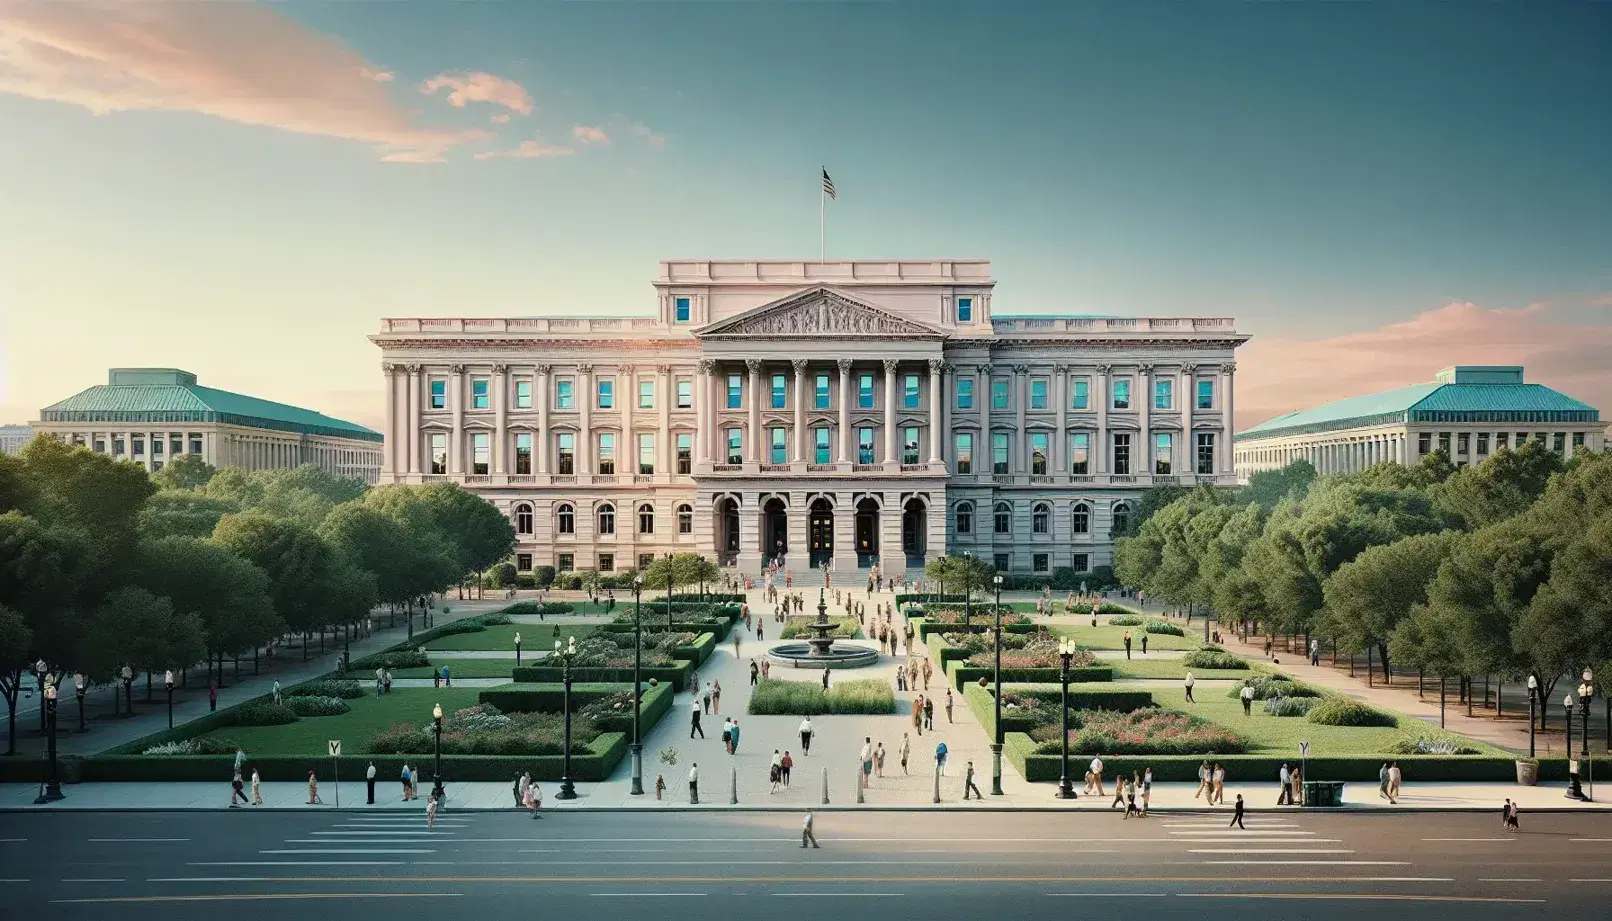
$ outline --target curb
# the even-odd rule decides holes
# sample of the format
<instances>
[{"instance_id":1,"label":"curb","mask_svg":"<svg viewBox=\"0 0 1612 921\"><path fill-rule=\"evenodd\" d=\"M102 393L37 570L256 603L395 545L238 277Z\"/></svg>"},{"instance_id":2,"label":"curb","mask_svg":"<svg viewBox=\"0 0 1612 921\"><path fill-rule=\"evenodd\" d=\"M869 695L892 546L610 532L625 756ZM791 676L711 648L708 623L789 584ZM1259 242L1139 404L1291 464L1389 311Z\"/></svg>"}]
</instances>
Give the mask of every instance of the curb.
<instances>
[{"instance_id":1,"label":"curb","mask_svg":"<svg viewBox=\"0 0 1612 921\"><path fill-rule=\"evenodd\" d=\"M657 806L545 807L541 813L546 816L597 813L777 813L798 814L802 812L967 813L1108 814L1110 809L1045 806L970 806L952 805L896 806L838 804L790 806L754 805L667 805ZM1304 809L1269 807L1247 807L1245 815L1312 815L1489 814L1496 810L1489 806L1421 806L1383 807L1366 805ZM230 813L227 807L62 807L25 805L0 807L0 814L52 812L66 813ZM421 817L424 811L397 808L331 807L317 808L311 812ZM1609 814L1612 807L1561 806L1527 808L1527 814ZM1178 807L1160 807L1150 810L1150 815L1225 817L1232 814L1231 810L1217 811ZM526 810L507 806L489 807L471 806L447 808L439 812L439 817L458 813L495 814L524 814ZM311 814L303 805L245 808L242 813L278 813Z\"/></svg>"}]
</instances>

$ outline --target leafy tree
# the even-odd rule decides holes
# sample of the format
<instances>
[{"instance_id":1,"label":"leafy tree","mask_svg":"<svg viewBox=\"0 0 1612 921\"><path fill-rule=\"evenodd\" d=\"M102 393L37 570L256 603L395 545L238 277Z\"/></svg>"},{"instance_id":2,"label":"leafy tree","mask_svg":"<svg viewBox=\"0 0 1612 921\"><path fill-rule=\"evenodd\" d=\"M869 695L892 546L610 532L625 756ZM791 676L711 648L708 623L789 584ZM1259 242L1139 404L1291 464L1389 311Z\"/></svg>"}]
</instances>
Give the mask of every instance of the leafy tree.
<instances>
[{"instance_id":1,"label":"leafy tree","mask_svg":"<svg viewBox=\"0 0 1612 921\"><path fill-rule=\"evenodd\" d=\"M165 489L149 498L139 514L140 535L146 539L174 536L209 538L223 516L240 510L233 501L183 489Z\"/></svg>"},{"instance_id":2,"label":"leafy tree","mask_svg":"<svg viewBox=\"0 0 1612 921\"><path fill-rule=\"evenodd\" d=\"M170 537L142 543L140 573L142 587L168 598L178 614L195 614L202 621L206 653L217 659L252 648L283 631L284 623L274 609L268 576L263 570L217 543L192 537Z\"/></svg>"},{"instance_id":3,"label":"leafy tree","mask_svg":"<svg viewBox=\"0 0 1612 921\"><path fill-rule=\"evenodd\" d=\"M1432 488L1431 494L1435 504L1442 512L1468 529L1476 529L1524 513L1544 494L1551 478L1563 471L1564 465L1559 454L1546 448L1541 441L1531 440L1518 450L1503 449L1476 466L1460 469Z\"/></svg>"},{"instance_id":4,"label":"leafy tree","mask_svg":"<svg viewBox=\"0 0 1612 921\"><path fill-rule=\"evenodd\" d=\"M925 573L928 578L944 582L945 591L949 594L961 594L968 595L982 591L992 584L992 580L996 573L995 567L976 556L962 554L941 557L925 565Z\"/></svg>"},{"instance_id":5,"label":"leafy tree","mask_svg":"<svg viewBox=\"0 0 1612 921\"><path fill-rule=\"evenodd\" d=\"M1377 649L1386 676L1389 672L1389 639L1394 629L1416 606L1426 606L1428 587L1456 545L1459 532L1447 531L1410 536L1391 543L1368 547L1348 563L1343 564L1326 581L1323 590L1327 614L1325 621L1339 644L1350 650Z\"/></svg>"},{"instance_id":6,"label":"leafy tree","mask_svg":"<svg viewBox=\"0 0 1612 921\"><path fill-rule=\"evenodd\" d=\"M182 668L202 659L206 653L203 641L204 628L199 614L176 612L170 600L139 587L127 586L109 593L94 613L84 655L86 674L109 679L124 663L148 674L170 668Z\"/></svg>"},{"instance_id":7,"label":"leafy tree","mask_svg":"<svg viewBox=\"0 0 1612 921\"><path fill-rule=\"evenodd\" d=\"M420 594L408 571L420 562L414 542L398 520L372 506L358 502L349 502L335 508L317 529L321 537L358 567L373 574L379 601L401 605Z\"/></svg>"},{"instance_id":8,"label":"leafy tree","mask_svg":"<svg viewBox=\"0 0 1612 921\"><path fill-rule=\"evenodd\" d=\"M177 458L170 460L163 468L151 477L152 482L163 490L196 490L205 486L217 472L216 468L195 454L184 454Z\"/></svg>"},{"instance_id":9,"label":"leafy tree","mask_svg":"<svg viewBox=\"0 0 1612 921\"><path fill-rule=\"evenodd\" d=\"M1266 519L1265 510L1258 502L1250 501L1240 509L1232 510L1219 532L1208 540L1199 565L1199 579L1208 596L1207 601L1223 620L1260 620L1267 614L1257 584L1244 572L1243 561L1248 547L1262 535Z\"/></svg>"},{"instance_id":10,"label":"leafy tree","mask_svg":"<svg viewBox=\"0 0 1612 921\"><path fill-rule=\"evenodd\" d=\"M1607 588L1612 585L1612 515L1603 515L1563 548L1552 561L1549 579L1541 586L1517 624L1514 635L1517 648L1526 652L1543 674L1555 675L1576 673L1582 666L1599 664L1612 656L1612 597Z\"/></svg>"},{"instance_id":11,"label":"leafy tree","mask_svg":"<svg viewBox=\"0 0 1612 921\"><path fill-rule=\"evenodd\" d=\"M0 604L0 695L4 696L8 709L8 757L16 753L16 710L23 673L27 671L31 662L33 635L22 615Z\"/></svg>"},{"instance_id":12,"label":"leafy tree","mask_svg":"<svg viewBox=\"0 0 1612 921\"><path fill-rule=\"evenodd\" d=\"M52 527L14 510L0 516L0 603L23 617L32 634L36 653L52 663L72 663L82 627L74 612L87 595L85 588L94 559L94 547L81 532L65 527Z\"/></svg>"},{"instance_id":13,"label":"leafy tree","mask_svg":"<svg viewBox=\"0 0 1612 921\"><path fill-rule=\"evenodd\" d=\"M1394 660L1438 676L1441 681L1441 701L1443 682L1449 678L1466 673L1464 667L1465 655L1450 615L1419 604L1412 606L1408 614L1393 629L1387 645Z\"/></svg>"},{"instance_id":14,"label":"leafy tree","mask_svg":"<svg viewBox=\"0 0 1612 921\"><path fill-rule=\"evenodd\" d=\"M1278 470L1256 472L1250 477L1249 484L1241 491L1246 494L1237 503L1254 502L1268 512L1285 499L1301 500L1318 474L1313 465L1308 460L1297 460Z\"/></svg>"},{"instance_id":15,"label":"leafy tree","mask_svg":"<svg viewBox=\"0 0 1612 921\"><path fill-rule=\"evenodd\" d=\"M16 510L25 512L33 508L36 500L32 487L26 476L24 461L19 457L0 453L0 513Z\"/></svg>"},{"instance_id":16,"label":"leafy tree","mask_svg":"<svg viewBox=\"0 0 1612 921\"><path fill-rule=\"evenodd\" d=\"M490 566L507 558L513 552L515 537L513 526L505 515L483 499L453 484L434 484L424 488L426 501L432 509L436 531L446 537L451 554L459 564L461 574L474 573L478 576Z\"/></svg>"},{"instance_id":17,"label":"leafy tree","mask_svg":"<svg viewBox=\"0 0 1612 921\"><path fill-rule=\"evenodd\" d=\"M143 468L47 437L34 439L23 449L24 473L37 499L31 514L53 526L77 529L92 546L96 565L84 571L85 589L89 598L97 598L109 589L127 581L135 552L139 510L155 490Z\"/></svg>"},{"instance_id":18,"label":"leafy tree","mask_svg":"<svg viewBox=\"0 0 1612 921\"><path fill-rule=\"evenodd\" d=\"M1188 494L1190 490L1184 486L1162 485L1148 488L1142 492L1134 514L1130 518L1126 532L1114 536L1135 536L1149 519L1160 511Z\"/></svg>"},{"instance_id":19,"label":"leafy tree","mask_svg":"<svg viewBox=\"0 0 1612 921\"><path fill-rule=\"evenodd\" d=\"M490 574L495 585L502 588L508 588L516 585L518 580L518 573L514 564L507 561L494 566Z\"/></svg>"},{"instance_id":20,"label":"leafy tree","mask_svg":"<svg viewBox=\"0 0 1612 921\"><path fill-rule=\"evenodd\" d=\"M294 521L270 517L260 511L226 515L219 523L212 541L259 567L268 577L275 610L292 629L305 632L323 628L331 622L324 612L331 599L326 594L337 587L333 584L336 557L329 546L311 529Z\"/></svg>"}]
</instances>

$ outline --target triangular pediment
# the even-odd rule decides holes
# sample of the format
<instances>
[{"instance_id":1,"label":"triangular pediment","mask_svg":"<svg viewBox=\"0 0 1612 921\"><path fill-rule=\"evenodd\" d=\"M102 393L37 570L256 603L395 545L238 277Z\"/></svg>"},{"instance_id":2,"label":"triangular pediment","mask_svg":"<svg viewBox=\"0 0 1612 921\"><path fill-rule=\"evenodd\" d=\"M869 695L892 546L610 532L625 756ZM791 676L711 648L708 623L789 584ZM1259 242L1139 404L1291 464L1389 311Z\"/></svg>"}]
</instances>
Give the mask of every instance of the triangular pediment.
<instances>
[{"instance_id":1,"label":"triangular pediment","mask_svg":"<svg viewBox=\"0 0 1612 921\"><path fill-rule=\"evenodd\" d=\"M698 337L847 338L887 337L892 338L944 338L946 334L943 330L913 321L882 309L828 286L816 286L709 325L695 332Z\"/></svg>"}]
</instances>

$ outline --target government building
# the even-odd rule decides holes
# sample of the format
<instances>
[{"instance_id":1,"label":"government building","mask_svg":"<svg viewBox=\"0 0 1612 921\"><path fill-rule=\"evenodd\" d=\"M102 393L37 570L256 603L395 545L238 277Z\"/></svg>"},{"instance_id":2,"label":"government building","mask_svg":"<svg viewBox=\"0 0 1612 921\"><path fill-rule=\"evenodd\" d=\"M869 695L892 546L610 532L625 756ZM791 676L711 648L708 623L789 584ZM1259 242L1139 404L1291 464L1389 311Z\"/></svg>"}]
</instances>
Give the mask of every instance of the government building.
<instances>
[{"instance_id":1,"label":"government building","mask_svg":"<svg viewBox=\"0 0 1612 921\"><path fill-rule=\"evenodd\" d=\"M1004 570L1027 574L1104 566L1142 491L1155 484L1235 484L1231 444L1235 348L1247 339L1223 318L1144 318L996 313L989 261L826 261L689 260L660 263L652 315L627 317L401 318L383 320L377 335L387 398L382 483L457 482L508 514L517 532L516 566L611 572L638 567L667 552L699 552L753 574L775 559L795 575L828 562L842 574L879 564L885 574L911 570L946 552L978 555Z\"/></svg>"},{"instance_id":2,"label":"government building","mask_svg":"<svg viewBox=\"0 0 1612 921\"><path fill-rule=\"evenodd\" d=\"M199 385L196 375L182 370L161 368L111 368L107 384L94 386L43 409L34 431L141 465L152 473L184 455L197 455L216 467L230 466L256 470L315 464L335 475L356 478L372 484L379 480L383 450L381 433L306 409Z\"/></svg>"},{"instance_id":3,"label":"government building","mask_svg":"<svg viewBox=\"0 0 1612 921\"><path fill-rule=\"evenodd\" d=\"M1236 472L1243 481L1256 472L1279 469L1296 460L1307 460L1322 474L1351 473L1388 461L1411 466L1440 449L1458 466L1476 465L1501 449L1519 447L1532 438L1569 459L1580 447L1595 451L1604 449L1604 430L1596 409L1540 384L1526 384L1521 366L1455 366L1438 371L1434 381L1336 401L1275 417L1236 435Z\"/></svg>"}]
</instances>

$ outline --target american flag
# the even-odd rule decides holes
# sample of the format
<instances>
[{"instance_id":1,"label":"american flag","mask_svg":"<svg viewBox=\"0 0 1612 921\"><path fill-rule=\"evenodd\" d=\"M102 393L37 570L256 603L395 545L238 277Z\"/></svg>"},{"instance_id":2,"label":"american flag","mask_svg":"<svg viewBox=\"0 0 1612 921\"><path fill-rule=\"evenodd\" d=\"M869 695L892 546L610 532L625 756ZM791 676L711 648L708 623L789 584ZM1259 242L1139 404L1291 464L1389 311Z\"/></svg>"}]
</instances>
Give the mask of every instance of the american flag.
<instances>
[{"instance_id":1,"label":"american flag","mask_svg":"<svg viewBox=\"0 0 1612 921\"><path fill-rule=\"evenodd\" d=\"M833 182L825 167L822 172L823 191L829 198L837 200L836 190Z\"/></svg>"}]
</instances>

